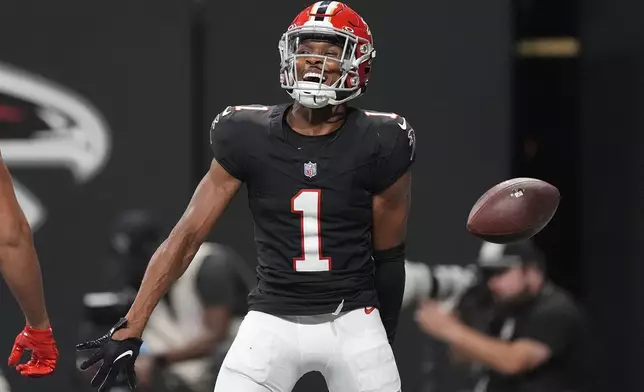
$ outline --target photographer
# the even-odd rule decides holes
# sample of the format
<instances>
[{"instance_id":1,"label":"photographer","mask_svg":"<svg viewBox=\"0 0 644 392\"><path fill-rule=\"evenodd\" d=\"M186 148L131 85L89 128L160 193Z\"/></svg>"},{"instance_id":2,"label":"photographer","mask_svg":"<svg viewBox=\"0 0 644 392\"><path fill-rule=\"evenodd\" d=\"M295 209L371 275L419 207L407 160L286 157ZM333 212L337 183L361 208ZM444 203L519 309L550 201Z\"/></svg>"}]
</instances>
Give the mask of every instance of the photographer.
<instances>
[{"instance_id":1,"label":"photographer","mask_svg":"<svg viewBox=\"0 0 644 392\"><path fill-rule=\"evenodd\" d=\"M239 255L230 248L221 244L206 242L201 246L192 263L181 278L171 287L166 300L160 302L152 314L143 335L145 343L136 363L136 369L141 391L166 392L211 392L222 361L231 344L243 317L247 311L246 298L248 294L248 287L245 278L253 273L244 271L245 264Z\"/></svg>"},{"instance_id":2,"label":"photographer","mask_svg":"<svg viewBox=\"0 0 644 392\"><path fill-rule=\"evenodd\" d=\"M438 302L426 299L419 308L415 317L421 329L435 338L448 344L455 358L482 365L485 370L474 392L568 392L585 390L581 385L584 359L582 351L585 333L581 313L570 297L545 277L545 262L543 257L528 241L505 245L484 243L479 260L479 271L481 280L489 290L494 305L491 320L486 320L486 332L480 332L464 323Z\"/></svg>"},{"instance_id":3,"label":"photographer","mask_svg":"<svg viewBox=\"0 0 644 392\"><path fill-rule=\"evenodd\" d=\"M241 319L246 312L246 297L248 293L248 275L252 276L240 256L229 247L214 243L204 243L196 254L193 262L181 278L171 287L153 312L144 334L145 343L135 364L138 382L137 390L159 392L210 392L220 364ZM125 212L118 218L111 235L112 264L117 270L115 286L116 290L111 292L89 293L84 297L86 319L81 328L81 338L84 339L117 322L127 311L141 282L149 259L161 240L160 228L151 215L143 211L136 210ZM121 374L111 392L128 389L124 378ZM88 358L82 351L77 359L79 363Z\"/></svg>"}]
</instances>

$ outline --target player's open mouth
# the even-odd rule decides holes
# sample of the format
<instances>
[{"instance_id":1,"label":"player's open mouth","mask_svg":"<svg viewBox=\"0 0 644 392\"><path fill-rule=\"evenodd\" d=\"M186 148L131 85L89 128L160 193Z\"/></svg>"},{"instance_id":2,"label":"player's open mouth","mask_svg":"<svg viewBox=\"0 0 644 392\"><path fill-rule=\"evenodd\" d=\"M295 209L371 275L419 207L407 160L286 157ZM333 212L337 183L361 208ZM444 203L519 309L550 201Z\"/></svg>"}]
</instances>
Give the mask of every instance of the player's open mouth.
<instances>
[{"instance_id":1,"label":"player's open mouth","mask_svg":"<svg viewBox=\"0 0 644 392\"><path fill-rule=\"evenodd\" d=\"M323 83L327 80L326 75L325 77L322 73L312 72L308 72L306 73L305 73L302 79L303 81L310 82L320 83L320 81Z\"/></svg>"}]
</instances>

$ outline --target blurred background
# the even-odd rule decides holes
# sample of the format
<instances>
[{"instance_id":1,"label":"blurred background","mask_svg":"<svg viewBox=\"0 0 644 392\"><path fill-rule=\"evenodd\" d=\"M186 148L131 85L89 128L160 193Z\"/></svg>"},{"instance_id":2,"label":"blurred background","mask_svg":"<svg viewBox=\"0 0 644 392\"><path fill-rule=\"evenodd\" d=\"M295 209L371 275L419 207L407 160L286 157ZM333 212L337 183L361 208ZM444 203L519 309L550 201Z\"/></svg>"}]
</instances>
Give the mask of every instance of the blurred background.
<instances>
[{"instance_id":1,"label":"blurred background","mask_svg":"<svg viewBox=\"0 0 644 392\"><path fill-rule=\"evenodd\" d=\"M592 358L596 365L595 391L644 391L644 373L639 371L644 355L643 269L644 248L638 237L644 232L641 200L644 195L644 26L644 2L633 0L503 0L483 2L478 0L386 1L351 0L346 3L359 12L370 25L378 52L368 93L354 104L374 110L401 113L415 126L419 143L413 194L414 203L407 243L409 258L429 264L468 264L476 259L480 244L464 230L470 207L487 188L510 177L525 176L540 178L558 186L563 196L557 216L534 240L546 255L549 274L554 281L572 293L587 313L592 337ZM283 103L291 99L279 88L277 41L293 18L309 1L113 0L109 2L8 0L3 3L0 46L0 149L16 181L16 191L32 225L44 275L48 307L61 353L61 365L50 379L24 380L7 368L3 369L12 392L85 391L87 382L76 372L74 345L85 335L103 331L127 304L127 269L167 234L181 214L211 159L207 132L212 119L228 105ZM395 349L405 392L453 391L461 381L444 360L443 347L418 331L411 308L403 314ZM243 191L234 201L211 235L211 240L224 246L245 266L229 273L240 277L234 298L244 298L244 284L253 282L254 252L252 223ZM8 354L15 334L24 325L18 308L5 285L0 284L0 351ZM155 228L137 255L124 249L118 234L137 232L139 226ZM296 390L326 391L322 379L309 374ZM229 329L244 310L227 301L226 326L212 327ZM227 294L201 293L203 298L225 298ZM152 217L137 221L133 209Z\"/></svg>"}]
</instances>

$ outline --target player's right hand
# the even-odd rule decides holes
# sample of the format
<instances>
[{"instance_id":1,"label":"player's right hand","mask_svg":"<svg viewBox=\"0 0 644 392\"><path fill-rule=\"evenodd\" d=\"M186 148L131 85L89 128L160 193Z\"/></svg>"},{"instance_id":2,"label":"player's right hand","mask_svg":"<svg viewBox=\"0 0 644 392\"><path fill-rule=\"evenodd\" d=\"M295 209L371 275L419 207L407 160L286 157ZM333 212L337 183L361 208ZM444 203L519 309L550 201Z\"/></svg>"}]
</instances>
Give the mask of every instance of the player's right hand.
<instances>
[{"instance_id":1,"label":"player's right hand","mask_svg":"<svg viewBox=\"0 0 644 392\"><path fill-rule=\"evenodd\" d=\"M91 381L91 387L98 387L99 392L109 391L121 371L124 371L130 389L134 390L136 386L136 376L134 366L139 353L140 348L143 341L138 338L128 338L124 340L116 340L112 339L114 332L127 326L127 319L123 318L106 334L95 340L78 344L75 348L79 351L95 349L98 350L80 365L80 370L86 370L96 363L100 361L103 362Z\"/></svg>"},{"instance_id":2,"label":"player's right hand","mask_svg":"<svg viewBox=\"0 0 644 392\"><path fill-rule=\"evenodd\" d=\"M49 375L54 371L59 357L59 353L54 339L51 327L44 329L37 329L27 325L15 338L14 344L8 360L8 365L15 368L22 376L31 377L40 377ZM21 358L25 350L31 351L31 357L27 363L19 364Z\"/></svg>"}]
</instances>

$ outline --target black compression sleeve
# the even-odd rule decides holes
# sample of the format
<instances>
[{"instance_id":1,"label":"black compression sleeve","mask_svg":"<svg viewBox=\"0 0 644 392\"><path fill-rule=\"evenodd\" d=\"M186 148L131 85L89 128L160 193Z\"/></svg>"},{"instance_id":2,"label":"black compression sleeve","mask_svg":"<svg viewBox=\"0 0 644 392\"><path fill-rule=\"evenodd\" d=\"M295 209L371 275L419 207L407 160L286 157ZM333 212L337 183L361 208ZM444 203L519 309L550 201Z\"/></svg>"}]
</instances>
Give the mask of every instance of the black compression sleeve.
<instances>
[{"instance_id":1,"label":"black compression sleeve","mask_svg":"<svg viewBox=\"0 0 644 392\"><path fill-rule=\"evenodd\" d=\"M377 292L380 305L379 311L390 343L393 343L395 337L404 290L405 278L405 270L404 266L405 254L405 244L403 243L396 247L382 251L374 251L373 256L375 264L375 287Z\"/></svg>"}]
</instances>

